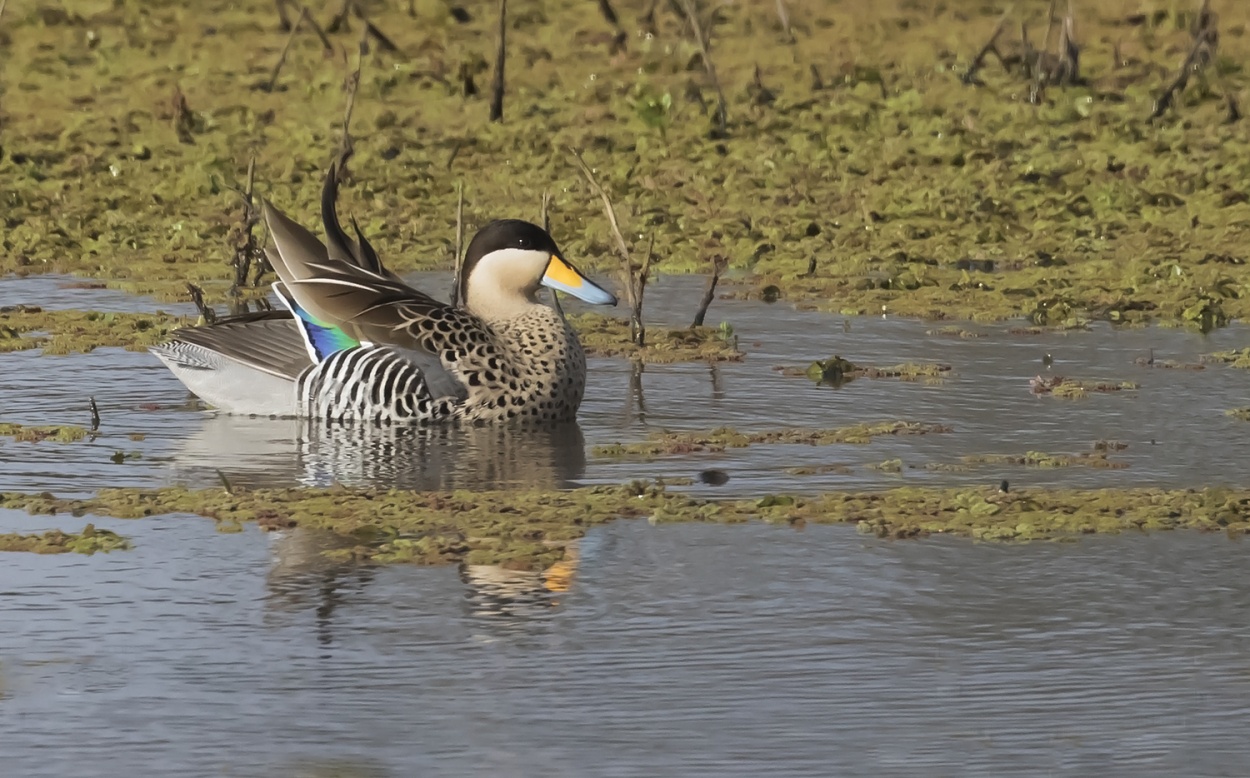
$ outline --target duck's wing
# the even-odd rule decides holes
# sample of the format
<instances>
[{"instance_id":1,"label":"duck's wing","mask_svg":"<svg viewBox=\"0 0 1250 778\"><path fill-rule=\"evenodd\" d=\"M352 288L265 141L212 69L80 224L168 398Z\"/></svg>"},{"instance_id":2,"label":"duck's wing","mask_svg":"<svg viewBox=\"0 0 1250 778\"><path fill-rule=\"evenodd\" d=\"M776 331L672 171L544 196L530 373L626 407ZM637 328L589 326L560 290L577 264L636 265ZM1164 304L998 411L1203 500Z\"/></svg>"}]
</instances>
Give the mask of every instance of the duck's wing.
<instances>
[{"instance_id":1,"label":"duck's wing","mask_svg":"<svg viewBox=\"0 0 1250 778\"><path fill-rule=\"evenodd\" d=\"M405 283L389 273L378 273L364 265L331 256L311 233L266 202L262 210L276 247L270 254L271 263L293 300L317 322L339 328L357 342L394 346L438 356L451 355L455 348L494 339L493 333L485 323L468 313L437 300Z\"/></svg>"},{"instance_id":2,"label":"duck's wing","mask_svg":"<svg viewBox=\"0 0 1250 778\"><path fill-rule=\"evenodd\" d=\"M398 277L383 266L375 250L364 236L354 218L350 221L356 236L355 240L350 239L342 227L337 214L337 193L341 175L340 164L336 161L328 172L323 186L321 204L321 214L327 241L327 253L329 258L349 262L376 275L386 277L394 281L401 281Z\"/></svg>"},{"instance_id":3,"label":"duck's wing","mask_svg":"<svg viewBox=\"0 0 1250 778\"><path fill-rule=\"evenodd\" d=\"M172 333L171 341L156 347L172 354L181 353L191 360L200 351L209 351L270 375L293 380L311 364L296 324L287 311L268 311L228 317L206 326L182 328Z\"/></svg>"},{"instance_id":4,"label":"duck's wing","mask_svg":"<svg viewBox=\"0 0 1250 778\"><path fill-rule=\"evenodd\" d=\"M291 318L280 311L226 318L211 325L177 330L168 341L149 348L188 389L213 406L232 413L278 416L296 416L293 388L300 373L311 365L303 345L302 338Z\"/></svg>"}]
</instances>

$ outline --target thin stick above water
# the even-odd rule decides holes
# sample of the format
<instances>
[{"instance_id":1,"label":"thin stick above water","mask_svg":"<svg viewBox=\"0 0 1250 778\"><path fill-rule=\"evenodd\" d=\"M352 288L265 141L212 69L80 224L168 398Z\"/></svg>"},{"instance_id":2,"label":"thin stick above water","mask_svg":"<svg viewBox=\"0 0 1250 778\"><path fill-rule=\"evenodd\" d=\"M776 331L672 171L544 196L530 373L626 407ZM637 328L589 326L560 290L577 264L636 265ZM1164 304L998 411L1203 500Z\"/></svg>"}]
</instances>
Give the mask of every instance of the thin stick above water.
<instances>
[{"instance_id":1,"label":"thin stick above water","mask_svg":"<svg viewBox=\"0 0 1250 778\"><path fill-rule=\"evenodd\" d=\"M492 93L489 117L491 121L503 121L503 103L505 87L506 22L507 10L507 0L499 0L499 19L496 58L492 80Z\"/></svg>"},{"instance_id":2,"label":"thin stick above water","mask_svg":"<svg viewBox=\"0 0 1250 778\"><path fill-rule=\"evenodd\" d=\"M701 54L705 69L718 96L718 108L715 118L718 128L722 134L727 133L727 101L723 92L712 61L709 49L709 44L698 21L697 13L692 0L681 0L681 6L687 16Z\"/></svg>"},{"instance_id":3,"label":"thin stick above water","mask_svg":"<svg viewBox=\"0 0 1250 778\"><path fill-rule=\"evenodd\" d=\"M463 227L463 182L457 182L457 199L453 285L450 299L453 306L460 306L464 301L460 299L460 290L464 264L463 245L464 232Z\"/></svg>"},{"instance_id":4,"label":"thin stick above water","mask_svg":"<svg viewBox=\"0 0 1250 778\"><path fill-rule=\"evenodd\" d=\"M645 287L645 274L649 269L651 257L649 251L643 271L636 277L641 279L641 285L636 285L635 276L628 246L621 231L611 199L596 179L591 170L576 150L570 149L576 163L592 190L601 199L616 245L617 250L621 257L625 276L627 301L631 310L631 341L640 345L645 335L641 320L641 303L642 291L640 287Z\"/></svg>"}]
</instances>

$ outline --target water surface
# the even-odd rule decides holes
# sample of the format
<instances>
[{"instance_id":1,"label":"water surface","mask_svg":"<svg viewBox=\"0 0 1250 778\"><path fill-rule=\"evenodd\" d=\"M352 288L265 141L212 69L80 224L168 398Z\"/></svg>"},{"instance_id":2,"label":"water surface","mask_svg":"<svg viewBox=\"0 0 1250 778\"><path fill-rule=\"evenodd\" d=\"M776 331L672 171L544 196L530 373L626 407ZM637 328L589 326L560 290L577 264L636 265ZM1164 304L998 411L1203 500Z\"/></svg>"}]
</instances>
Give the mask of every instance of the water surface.
<instances>
[{"instance_id":1,"label":"water surface","mask_svg":"<svg viewBox=\"0 0 1250 778\"><path fill-rule=\"evenodd\" d=\"M545 585L538 575L479 566L365 568L326 560L335 539L307 532L218 534L210 521L184 515L129 521L0 511L0 531L75 529L90 520L133 538L134 550L90 557L6 554L0 571L0 716L6 774L25 776L459 776L824 776L1243 775L1250 756L1242 725L1250 713L1250 588L1243 541L1193 533L1082 538L1079 542L1001 546L944 538L897 543L858 536L852 528L614 524L595 529L579 543L570 586ZM112 348L76 356L4 355L0 419L33 424L87 423L87 397L96 397L104 423L95 439L67 445L0 440L0 489L85 494L106 486L215 485L386 484L428 488L558 487L724 469L727 485L689 487L706 494L1011 481L1018 487L1243 484L1250 460L1245 426L1222 411L1246 403L1246 372L1215 366L1203 371L1142 369L1138 356L1195 363L1202 352L1245 345L1250 331L1236 326L1210 335L1156 328L1013 336L994 326L979 340L928 337L929 324L886 319L844 319L760 302L717 301L709 321L731 321L748 355L743 364L650 366L640 372L619 360L594 359L579 425L537 434L431 431L362 436L320 433L292 420L234 418L204 412L154 357ZM664 429L829 427L900 418L950 424L950 434L880 439L867 446L767 446L639 463L597 459L588 449ZM871 365L927 360L952 364L953 376L941 385L861 380L834 391L771 370L836 354ZM1126 441L1125 470L988 468L960 474L920 469L968 453L1078 452L1099 438ZM63 279L0 280L0 304L153 310L172 307L63 286ZM1134 392L1067 402L1030 394L1029 378L1045 372L1142 385ZM665 278L647 294L655 319L684 324L703 282ZM845 463L849 473L791 476L790 466ZM893 475L867 466L896 456L912 467Z\"/></svg>"}]
</instances>

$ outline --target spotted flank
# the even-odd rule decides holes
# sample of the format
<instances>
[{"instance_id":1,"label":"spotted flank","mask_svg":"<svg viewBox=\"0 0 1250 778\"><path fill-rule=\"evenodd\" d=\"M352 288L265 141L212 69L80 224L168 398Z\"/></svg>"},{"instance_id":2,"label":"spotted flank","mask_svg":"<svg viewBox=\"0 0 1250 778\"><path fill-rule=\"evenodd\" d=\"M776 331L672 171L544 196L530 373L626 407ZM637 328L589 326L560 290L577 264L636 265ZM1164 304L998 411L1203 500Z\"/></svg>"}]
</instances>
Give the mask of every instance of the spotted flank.
<instances>
[{"instance_id":1,"label":"spotted flank","mask_svg":"<svg viewBox=\"0 0 1250 778\"><path fill-rule=\"evenodd\" d=\"M557 311L537 301L537 292L544 285L595 304L615 304L616 299L569 264L547 231L520 220L494 221L479 231L468 246L458 287L459 307L439 302L389 273L357 227L355 240L342 229L336 211L338 172L332 168L322 190L324 242L266 202L263 212L275 245L265 251L279 279L273 288L287 310L225 318L207 326L177 331L171 341L151 349L191 391L223 412L312 418L326 421L390 424L466 421L481 423L547 423L575 418L584 393L586 362L578 339Z\"/></svg>"}]
</instances>

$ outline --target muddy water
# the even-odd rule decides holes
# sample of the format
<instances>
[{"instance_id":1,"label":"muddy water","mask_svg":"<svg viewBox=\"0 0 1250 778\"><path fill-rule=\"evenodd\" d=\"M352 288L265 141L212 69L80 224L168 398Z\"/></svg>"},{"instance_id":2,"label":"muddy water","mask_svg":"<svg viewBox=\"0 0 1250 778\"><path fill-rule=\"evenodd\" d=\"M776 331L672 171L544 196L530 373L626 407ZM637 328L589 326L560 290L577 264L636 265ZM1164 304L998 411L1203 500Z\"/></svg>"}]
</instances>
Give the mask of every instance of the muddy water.
<instances>
[{"instance_id":1,"label":"muddy water","mask_svg":"<svg viewBox=\"0 0 1250 778\"><path fill-rule=\"evenodd\" d=\"M550 593L531 575L480 567L363 569L329 563L317 553L332 540L299 532L219 534L204 520L173 516L135 522L0 512L0 531L74 528L89 519L133 538L135 550L93 557L5 554L0 574L0 729L7 774L30 776L178 775L203 776L612 775L1238 775L1250 758L1243 732L1250 690L1244 544L1213 535L1119 536L1007 548L945 539L894 543L862 538L846 527L807 528L610 525L584 537L571 590ZM720 301L708 320L731 322L749 355L743 364L650 366L639 376L623 361L595 360L579 426L542 435L431 433L360 439L311 433L292 421L215 417L198 410L163 367L148 355L107 349L83 356L4 355L0 419L31 424L87 423L86 396L96 397L104 422L98 438L69 445L0 443L0 488L74 494L114 485L214 484L220 476L254 485L343 482L466 487L603 482L722 469L731 476L719 493L1010 480L1022 486L1243 483L1250 461L1244 426L1222 410L1247 403L1247 373L1215 366L1203 371L1145 369L1132 364L1141 355L1194 363L1204 351L1247 345L1250 330L1235 326L1207 337L1163 328L1012 337L987 326L985 339L925 337L926 324L888 319L842 319L756 303ZM655 429L826 427L896 417L951 424L951 434L879 440L867 446L765 447L639 463L603 461L586 452L595 444L636 439ZM869 365L928 359L950 363L955 374L942 386L862 380L833 391L770 370L835 353ZM1125 470L990 468L954 474L919 469L969 453L1077 452L1101 437L1126 441ZM1027 385L1050 353L1052 374L1141 384L1139 391L1072 402L1032 396ZM102 308L114 298L42 278L3 282L0 302ZM665 279L648 293L656 319L683 323L698 291L697 279ZM790 466L848 464L850 474L790 476ZM914 467L892 475L866 466L892 457ZM118 309L172 308L122 297Z\"/></svg>"}]
</instances>

